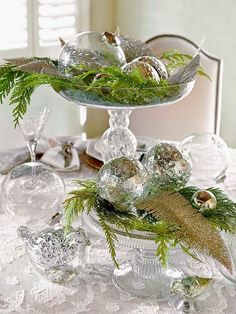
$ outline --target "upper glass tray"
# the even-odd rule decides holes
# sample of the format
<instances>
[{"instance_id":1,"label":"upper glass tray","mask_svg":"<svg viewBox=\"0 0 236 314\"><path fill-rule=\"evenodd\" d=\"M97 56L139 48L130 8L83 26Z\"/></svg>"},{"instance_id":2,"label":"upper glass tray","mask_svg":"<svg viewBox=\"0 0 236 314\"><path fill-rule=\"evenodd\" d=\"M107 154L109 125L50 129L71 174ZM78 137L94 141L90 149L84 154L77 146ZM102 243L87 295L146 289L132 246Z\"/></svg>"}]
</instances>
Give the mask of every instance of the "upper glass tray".
<instances>
[{"instance_id":1,"label":"upper glass tray","mask_svg":"<svg viewBox=\"0 0 236 314\"><path fill-rule=\"evenodd\" d=\"M194 85L195 80L188 83L175 85L171 85L164 87L143 88L142 90L135 88L124 89L116 90L116 96L111 98L116 98L120 93L122 102L116 101L111 102L110 99L113 92L112 89L109 89L101 91L101 89L93 89L93 91L88 90L83 87L78 87L80 90L69 89L61 91L60 95L66 99L77 104L92 107L98 107L106 109L142 109L146 108L172 104L186 97L191 91Z\"/></svg>"}]
</instances>

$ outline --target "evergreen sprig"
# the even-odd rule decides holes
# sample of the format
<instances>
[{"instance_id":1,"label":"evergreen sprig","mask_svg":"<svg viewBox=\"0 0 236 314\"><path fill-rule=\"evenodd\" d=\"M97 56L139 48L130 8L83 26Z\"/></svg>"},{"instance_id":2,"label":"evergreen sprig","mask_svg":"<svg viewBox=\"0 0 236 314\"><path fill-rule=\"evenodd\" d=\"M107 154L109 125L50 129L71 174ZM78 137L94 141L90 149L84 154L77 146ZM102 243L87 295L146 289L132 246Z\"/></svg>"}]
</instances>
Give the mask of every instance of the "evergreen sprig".
<instances>
[{"instance_id":1,"label":"evergreen sprig","mask_svg":"<svg viewBox=\"0 0 236 314\"><path fill-rule=\"evenodd\" d=\"M8 63L4 64L0 66L0 103L10 94L10 105L14 105L13 116L15 127L26 112L31 100L32 93L41 85L49 85L58 93L69 90L76 99L81 97L86 101L95 101L112 104L129 105L137 105L154 104L158 102L162 102L179 94L181 86L177 85L170 85L168 81L163 79L158 82L151 79L145 79L137 70L127 74L123 72L120 68L115 66L92 69L83 64L78 65L66 70L66 76L62 76L58 70L58 61L47 58L32 57L34 58L19 58L7 59ZM177 69L184 65L193 57L175 51L173 52L164 52L160 58L166 61L169 70ZM203 68L199 68L198 74L204 76L208 76Z\"/></svg>"},{"instance_id":2,"label":"evergreen sprig","mask_svg":"<svg viewBox=\"0 0 236 314\"><path fill-rule=\"evenodd\" d=\"M112 230L112 229L107 222L107 220L103 212L97 211L96 212L101 226L104 232L105 237L107 242L110 254L113 261L117 268L119 268L119 265L116 259L116 253L115 242L117 241L117 237L115 231Z\"/></svg>"},{"instance_id":3,"label":"evergreen sprig","mask_svg":"<svg viewBox=\"0 0 236 314\"><path fill-rule=\"evenodd\" d=\"M124 232L130 237L132 231L144 231L152 234L157 245L156 254L164 267L166 266L169 252L172 248L179 245L183 252L196 259L199 260L191 251L191 247L187 247L177 236L179 229L179 225L169 225L166 221L162 221L145 216L139 216L130 211L119 211L111 204L99 196L96 184L96 180L76 180L75 183L78 184L78 189L69 193L69 197L65 200L65 227L67 232L73 222L82 212L86 211L95 210L104 233L111 257L118 268L118 263L116 260L116 244L118 241L116 229ZM206 209L200 213L211 223L214 228L226 231L232 233L236 233L236 204L229 199L221 190L214 188L207 189L214 194L217 200L217 206L213 209ZM178 192L183 196L194 206L192 202L192 196L199 189L195 187L185 187Z\"/></svg>"},{"instance_id":4,"label":"evergreen sprig","mask_svg":"<svg viewBox=\"0 0 236 314\"><path fill-rule=\"evenodd\" d=\"M76 180L73 182L78 185L79 189L69 192L68 197L64 202L64 206L65 214L64 219L65 227L65 231L66 233L70 230L71 226L74 221L82 212L86 210L88 211L93 209L96 199L97 193L96 182L93 180L88 180L84 181L80 180Z\"/></svg>"},{"instance_id":5,"label":"evergreen sprig","mask_svg":"<svg viewBox=\"0 0 236 314\"><path fill-rule=\"evenodd\" d=\"M201 210L202 215L210 221L212 225L221 230L227 232L232 233L236 233L236 203L231 200L228 196L219 189L214 187L206 189L213 193L217 200L217 204L215 208ZM195 187L186 187L179 191L182 195L192 203L192 206L197 208L192 201L192 198L195 192L197 192L199 189Z\"/></svg>"}]
</instances>

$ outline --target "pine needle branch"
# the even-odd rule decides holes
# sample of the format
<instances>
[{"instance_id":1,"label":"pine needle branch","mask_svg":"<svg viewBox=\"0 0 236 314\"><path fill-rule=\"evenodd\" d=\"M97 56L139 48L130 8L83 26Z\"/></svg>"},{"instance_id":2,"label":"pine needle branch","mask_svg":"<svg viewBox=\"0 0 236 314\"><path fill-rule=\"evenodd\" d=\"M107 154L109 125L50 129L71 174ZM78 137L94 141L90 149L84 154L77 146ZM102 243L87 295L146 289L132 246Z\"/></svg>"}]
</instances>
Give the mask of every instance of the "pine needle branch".
<instances>
[{"instance_id":1,"label":"pine needle branch","mask_svg":"<svg viewBox=\"0 0 236 314\"><path fill-rule=\"evenodd\" d=\"M167 266L168 257L169 251L169 241L164 237L166 236L162 236L158 235L160 236L156 237L155 242L157 245L156 255L159 259L159 260L164 268Z\"/></svg>"},{"instance_id":2,"label":"pine needle branch","mask_svg":"<svg viewBox=\"0 0 236 314\"><path fill-rule=\"evenodd\" d=\"M103 212L95 210L98 216L100 224L104 232L104 233L108 246L111 257L117 268L119 268L119 265L117 261L116 260L116 256L115 241L117 241L117 238L115 233L111 228L106 222L106 217L105 217Z\"/></svg>"},{"instance_id":3,"label":"pine needle branch","mask_svg":"<svg viewBox=\"0 0 236 314\"><path fill-rule=\"evenodd\" d=\"M97 191L96 184L94 180L90 180L84 181L76 180L77 184L83 185L82 186L82 188L69 192L69 196L64 202L64 207L65 215L64 222L66 231L70 230L71 226L74 221L80 214L86 210L89 211L93 209L94 207L97 195Z\"/></svg>"}]
</instances>

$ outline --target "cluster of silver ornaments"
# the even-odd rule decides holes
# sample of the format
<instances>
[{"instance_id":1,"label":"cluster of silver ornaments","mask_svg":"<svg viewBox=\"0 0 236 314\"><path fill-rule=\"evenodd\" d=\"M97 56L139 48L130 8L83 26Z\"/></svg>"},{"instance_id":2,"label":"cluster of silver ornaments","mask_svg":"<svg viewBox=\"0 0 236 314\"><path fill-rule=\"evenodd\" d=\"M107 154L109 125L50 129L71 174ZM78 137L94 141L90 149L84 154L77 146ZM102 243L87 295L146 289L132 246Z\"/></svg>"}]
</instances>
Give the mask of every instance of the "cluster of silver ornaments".
<instances>
[{"instance_id":1,"label":"cluster of silver ornaments","mask_svg":"<svg viewBox=\"0 0 236 314\"><path fill-rule=\"evenodd\" d=\"M75 76L79 74L83 71L83 67L86 66L91 69L111 66L115 65L122 68L125 73L128 73L134 70L138 70L145 79L150 79L158 81L161 79L167 79L170 85L186 83L193 81L200 65L200 55L196 54L194 58L190 62L175 73L169 76L165 65L162 61L158 59L154 52L143 42L121 34L118 29L114 34L106 31L102 33L98 32L81 32L66 43L61 40L63 47L58 61L59 72L66 76Z\"/></svg>"},{"instance_id":2,"label":"cluster of silver ornaments","mask_svg":"<svg viewBox=\"0 0 236 314\"><path fill-rule=\"evenodd\" d=\"M192 201L193 205L197 207L198 209L203 210L208 209L212 209L216 208L217 204L217 201L215 195L211 192L207 190L198 190L200 191L195 192L193 196L192 197Z\"/></svg>"},{"instance_id":3,"label":"cluster of silver ornaments","mask_svg":"<svg viewBox=\"0 0 236 314\"><path fill-rule=\"evenodd\" d=\"M103 166L98 173L97 184L99 196L112 204L117 210L126 210L131 209L135 200L140 197L144 197L149 193L155 192L157 190L162 186L170 186L175 189L178 189L186 185L191 175L191 164L190 159L186 151L172 144L166 143L159 143L148 151L143 160L142 163L135 159L131 159L127 157L120 157L112 159Z\"/></svg>"},{"instance_id":4,"label":"cluster of silver ornaments","mask_svg":"<svg viewBox=\"0 0 236 314\"><path fill-rule=\"evenodd\" d=\"M155 190L162 186L170 186L176 189L178 189L185 186L189 179L191 174L191 162L187 152L183 149L173 144L162 142L151 148L143 158L143 163L148 173L149 177L149 187L150 191Z\"/></svg>"},{"instance_id":5,"label":"cluster of silver ornaments","mask_svg":"<svg viewBox=\"0 0 236 314\"><path fill-rule=\"evenodd\" d=\"M100 197L106 200L112 204L116 209L121 210L129 210L132 206L135 199L141 196L145 195L147 184L147 173L142 163L135 159L131 159L126 157L119 157L111 160L102 167L98 173L97 180L97 185Z\"/></svg>"}]
</instances>

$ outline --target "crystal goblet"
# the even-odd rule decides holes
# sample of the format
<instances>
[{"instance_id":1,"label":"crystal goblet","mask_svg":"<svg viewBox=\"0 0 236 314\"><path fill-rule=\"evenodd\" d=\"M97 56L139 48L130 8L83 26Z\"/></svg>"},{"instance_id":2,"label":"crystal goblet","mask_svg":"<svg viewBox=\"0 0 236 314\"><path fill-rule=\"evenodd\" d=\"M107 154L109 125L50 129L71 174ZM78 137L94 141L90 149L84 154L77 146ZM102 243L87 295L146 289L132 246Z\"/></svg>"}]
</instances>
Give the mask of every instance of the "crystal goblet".
<instances>
[{"instance_id":1,"label":"crystal goblet","mask_svg":"<svg viewBox=\"0 0 236 314\"><path fill-rule=\"evenodd\" d=\"M49 110L45 108L42 112L30 112L26 114L24 118L20 123L20 127L28 146L31 157L31 162L25 163L17 166L8 173L3 182L2 189L3 198L6 212L12 215L19 215L29 217L31 222L40 221L53 215L57 211L64 199L65 193L65 187L63 181L53 169L41 163L36 161L36 150L37 144L42 132L48 116Z\"/></svg>"},{"instance_id":2,"label":"crystal goblet","mask_svg":"<svg viewBox=\"0 0 236 314\"><path fill-rule=\"evenodd\" d=\"M39 138L40 138L44 127L48 117L49 112L50 111L46 108L45 107L43 111L27 112L24 117L20 123L20 128L25 139L30 152L31 162L36 162L36 150Z\"/></svg>"}]
</instances>

